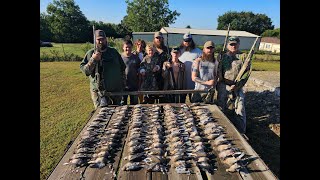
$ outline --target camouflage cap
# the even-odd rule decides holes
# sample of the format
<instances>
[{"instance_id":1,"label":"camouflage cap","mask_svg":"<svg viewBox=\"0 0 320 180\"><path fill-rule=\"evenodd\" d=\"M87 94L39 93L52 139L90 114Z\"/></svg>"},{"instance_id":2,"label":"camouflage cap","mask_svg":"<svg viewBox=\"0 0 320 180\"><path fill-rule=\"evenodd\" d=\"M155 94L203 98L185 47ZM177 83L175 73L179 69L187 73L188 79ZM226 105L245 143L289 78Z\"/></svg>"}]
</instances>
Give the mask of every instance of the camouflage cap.
<instances>
[{"instance_id":1,"label":"camouflage cap","mask_svg":"<svg viewBox=\"0 0 320 180\"><path fill-rule=\"evenodd\" d=\"M95 33L95 38L97 39L102 38L106 38L105 32L102 30L96 30Z\"/></svg>"},{"instance_id":2,"label":"camouflage cap","mask_svg":"<svg viewBox=\"0 0 320 180\"><path fill-rule=\"evenodd\" d=\"M163 36L162 32L159 31L154 34L154 38L159 37L163 37Z\"/></svg>"},{"instance_id":3,"label":"camouflage cap","mask_svg":"<svg viewBox=\"0 0 320 180\"><path fill-rule=\"evenodd\" d=\"M204 44L204 48L211 47L215 47L215 45L212 41L208 41Z\"/></svg>"},{"instance_id":4,"label":"camouflage cap","mask_svg":"<svg viewBox=\"0 0 320 180\"><path fill-rule=\"evenodd\" d=\"M228 38L228 44L235 43L240 43L240 41L239 37L235 36L232 36Z\"/></svg>"},{"instance_id":5,"label":"camouflage cap","mask_svg":"<svg viewBox=\"0 0 320 180\"><path fill-rule=\"evenodd\" d=\"M171 51L171 52L176 53L176 52L180 52L180 51L179 47L176 46L172 48Z\"/></svg>"}]
</instances>

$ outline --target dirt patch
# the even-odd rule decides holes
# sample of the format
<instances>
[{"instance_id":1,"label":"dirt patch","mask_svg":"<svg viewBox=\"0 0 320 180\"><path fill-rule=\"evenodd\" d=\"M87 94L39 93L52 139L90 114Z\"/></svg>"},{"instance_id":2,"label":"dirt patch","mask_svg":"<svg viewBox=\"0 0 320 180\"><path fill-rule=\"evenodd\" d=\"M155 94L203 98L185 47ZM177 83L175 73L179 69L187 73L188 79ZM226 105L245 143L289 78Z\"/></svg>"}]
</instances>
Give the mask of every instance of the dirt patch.
<instances>
[{"instance_id":1,"label":"dirt patch","mask_svg":"<svg viewBox=\"0 0 320 180\"><path fill-rule=\"evenodd\" d=\"M247 119L247 130L246 135L249 139L248 143L249 143L256 152L271 170L279 179L280 177L280 97L275 95L275 93L268 90L263 90L263 87L259 87L257 86L253 88L252 82L249 82L246 89L245 100L245 104ZM233 114L227 113L225 114L232 122L234 118Z\"/></svg>"}]
</instances>

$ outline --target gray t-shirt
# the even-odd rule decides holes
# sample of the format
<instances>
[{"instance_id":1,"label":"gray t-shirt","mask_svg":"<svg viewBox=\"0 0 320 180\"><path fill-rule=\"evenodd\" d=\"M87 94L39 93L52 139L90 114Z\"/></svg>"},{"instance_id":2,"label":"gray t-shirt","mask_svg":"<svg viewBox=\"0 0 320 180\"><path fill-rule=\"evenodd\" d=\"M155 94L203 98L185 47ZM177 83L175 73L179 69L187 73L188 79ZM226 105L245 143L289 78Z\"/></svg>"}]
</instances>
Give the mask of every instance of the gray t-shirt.
<instances>
[{"instance_id":1,"label":"gray t-shirt","mask_svg":"<svg viewBox=\"0 0 320 180\"><path fill-rule=\"evenodd\" d=\"M126 88L128 88L128 90L134 91L138 90L138 71L140 67L140 62L139 57L133 54L129 57L125 56L122 52L121 56L126 66L125 72L126 78Z\"/></svg>"},{"instance_id":2,"label":"gray t-shirt","mask_svg":"<svg viewBox=\"0 0 320 180\"><path fill-rule=\"evenodd\" d=\"M185 64L185 68L186 84L186 89L188 89L193 90L195 87L195 83L192 81L191 76L191 72L192 64L194 60L195 59L201 56L202 52L199 48L196 48L190 51L184 51L184 49L181 49L181 57L180 55L179 60Z\"/></svg>"},{"instance_id":3,"label":"gray t-shirt","mask_svg":"<svg viewBox=\"0 0 320 180\"><path fill-rule=\"evenodd\" d=\"M201 80L207 81L209 80L213 80L216 78L217 74L217 69L218 63L217 61L213 62L209 61L204 61L200 60L199 63L198 69L192 70L195 72L197 72L198 76ZM211 88L213 86L203 85L199 83L195 83L195 90L207 90Z\"/></svg>"}]
</instances>

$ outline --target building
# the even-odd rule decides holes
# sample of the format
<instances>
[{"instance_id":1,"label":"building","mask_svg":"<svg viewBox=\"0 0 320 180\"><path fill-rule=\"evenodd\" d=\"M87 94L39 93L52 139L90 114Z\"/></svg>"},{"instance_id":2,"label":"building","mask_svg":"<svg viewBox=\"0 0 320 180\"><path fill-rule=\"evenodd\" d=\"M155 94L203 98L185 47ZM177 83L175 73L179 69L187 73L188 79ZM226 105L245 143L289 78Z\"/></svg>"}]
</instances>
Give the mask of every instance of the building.
<instances>
[{"instance_id":1,"label":"building","mask_svg":"<svg viewBox=\"0 0 320 180\"><path fill-rule=\"evenodd\" d=\"M159 30L163 33L166 45L169 45L169 47L176 46L180 45L182 41L182 38L184 34L190 32L196 44L196 45L203 46L204 43L209 40L213 41L216 45L222 45L224 44L226 33L227 35L227 30L209 30L199 29L179 28L164 27ZM236 31L230 30L229 32L229 36L238 36L240 39L241 44L240 46L240 50L241 50L245 49L250 50L256 38L258 37L258 39L256 45L256 50L259 46L261 37L251 33L244 31ZM140 38L146 41L152 42L153 40L153 36L155 32L134 32L132 33L133 39L133 41ZM169 41L166 40L168 39Z\"/></svg>"},{"instance_id":2,"label":"building","mask_svg":"<svg viewBox=\"0 0 320 180\"><path fill-rule=\"evenodd\" d=\"M280 53L280 39L276 37L262 37L261 40L259 48L259 50L266 51L268 51L276 53Z\"/></svg>"}]
</instances>

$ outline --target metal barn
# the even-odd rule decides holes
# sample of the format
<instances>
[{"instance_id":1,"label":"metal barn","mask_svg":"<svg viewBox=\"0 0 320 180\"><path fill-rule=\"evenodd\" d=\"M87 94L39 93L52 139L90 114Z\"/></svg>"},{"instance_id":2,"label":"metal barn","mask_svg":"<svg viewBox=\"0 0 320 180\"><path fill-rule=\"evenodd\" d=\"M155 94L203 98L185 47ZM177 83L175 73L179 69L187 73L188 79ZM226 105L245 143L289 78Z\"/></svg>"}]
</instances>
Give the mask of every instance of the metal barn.
<instances>
[{"instance_id":1,"label":"metal barn","mask_svg":"<svg viewBox=\"0 0 320 180\"><path fill-rule=\"evenodd\" d=\"M184 34L190 32L197 46L203 46L205 42L209 40L213 41L216 45L223 45L227 31L228 30L210 30L200 29L178 28L164 27L159 30L163 33L166 46L168 42L169 47L176 46L180 45ZM230 36L238 36L240 39L240 50L248 49L249 50L253 44L257 36L259 38L257 41L255 49L257 50L260 44L261 37L257 35L244 31L236 31L230 30L229 35ZM133 41L134 41L139 38L145 40L147 42L151 42L153 41L153 37L155 32L133 32ZM168 39L169 41L166 40Z\"/></svg>"}]
</instances>

